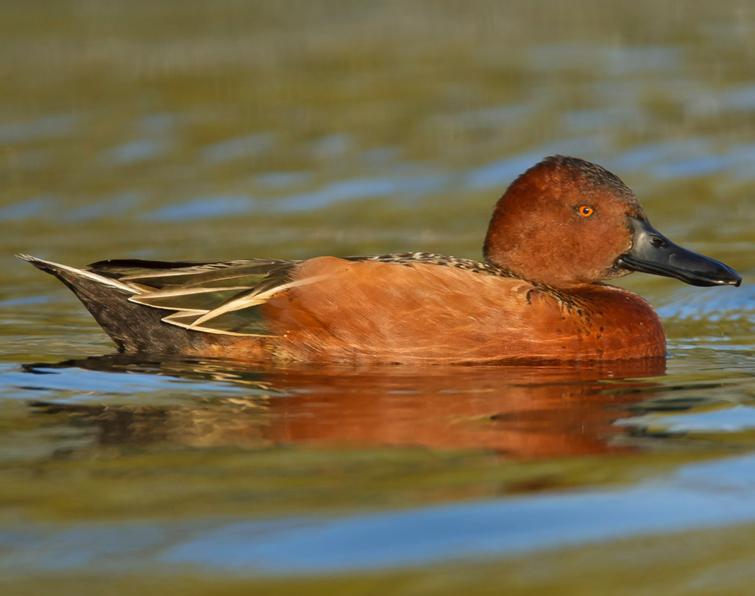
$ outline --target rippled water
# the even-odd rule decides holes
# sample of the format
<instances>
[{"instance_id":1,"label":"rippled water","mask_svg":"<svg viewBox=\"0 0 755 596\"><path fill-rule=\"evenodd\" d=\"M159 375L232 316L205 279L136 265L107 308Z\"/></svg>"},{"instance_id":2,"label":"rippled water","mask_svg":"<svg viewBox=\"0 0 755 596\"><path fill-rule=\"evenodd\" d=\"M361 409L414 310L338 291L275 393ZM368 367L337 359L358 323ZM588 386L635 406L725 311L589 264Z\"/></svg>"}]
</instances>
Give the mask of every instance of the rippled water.
<instances>
[{"instance_id":1,"label":"rippled water","mask_svg":"<svg viewBox=\"0 0 755 596\"><path fill-rule=\"evenodd\" d=\"M5 278L0 290L0 579L5 593L171 592L356 593L369 589L390 593L551 593L556 587L578 593L746 593L755 579L755 406L753 204L755 189L755 10L749 2L657 3L360 2L199 3L7 2L0 7L0 258ZM547 153L576 154L610 167L636 190L655 225L675 240L732 264L745 277L743 287L702 289L640 274L621 282L656 305L670 338L667 364L616 364L594 367L254 369L223 361L148 361L118 356L82 307L59 283L11 257L21 251L77 265L112 256L169 259L284 257L425 250L476 257L493 202L514 176Z\"/></svg>"}]
</instances>

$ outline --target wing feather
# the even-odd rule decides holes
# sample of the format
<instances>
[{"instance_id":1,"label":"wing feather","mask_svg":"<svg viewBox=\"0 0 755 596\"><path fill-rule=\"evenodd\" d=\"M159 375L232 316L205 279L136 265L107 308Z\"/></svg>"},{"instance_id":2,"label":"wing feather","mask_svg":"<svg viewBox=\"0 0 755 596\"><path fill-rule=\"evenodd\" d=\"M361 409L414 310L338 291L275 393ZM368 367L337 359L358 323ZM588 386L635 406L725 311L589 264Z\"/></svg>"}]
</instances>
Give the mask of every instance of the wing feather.
<instances>
[{"instance_id":1,"label":"wing feather","mask_svg":"<svg viewBox=\"0 0 755 596\"><path fill-rule=\"evenodd\" d=\"M254 307L265 303L277 293L293 288L314 283L322 279L325 276L315 276L304 279L281 284L277 284L261 292L256 288L250 292L239 297L231 300L208 312L197 318L190 328L193 328L228 313Z\"/></svg>"},{"instance_id":2,"label":"wing feather","mask_svg":"<svg viewBox=\"0 0 755 596\"><path fill-rule=\"evenodd\" d=\"M208 333L257 336L266 335L266 328L257 307L279 292L302 283L291 281L291 274L298 261L270 259L254 259L207 263L147 261L129 259L102 261L90 265L87 271L92 275L100 276L131 290L130 302L165 311L162 321L168 324Z\"/></svg>"}]
</instances>

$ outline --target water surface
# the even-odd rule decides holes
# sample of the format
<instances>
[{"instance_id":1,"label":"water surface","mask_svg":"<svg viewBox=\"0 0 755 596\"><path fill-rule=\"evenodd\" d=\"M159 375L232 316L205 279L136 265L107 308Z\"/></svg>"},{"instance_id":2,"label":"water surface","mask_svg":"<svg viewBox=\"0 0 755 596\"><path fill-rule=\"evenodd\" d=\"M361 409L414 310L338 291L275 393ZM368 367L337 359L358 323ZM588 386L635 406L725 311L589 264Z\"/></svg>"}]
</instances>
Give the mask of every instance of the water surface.
<instances>
[{"instance_id":1,"label":"water surface","mask_svg":"<svg viewBox=\"0 0 755 596\"><path fill-rule=\"evenodd\" d=\"M5 593L246 593L253 588L263 593L498 593L570 591L576 593L745 593L753 583L755 508L755 314L753 213L755 142L755 12L747 2L688 3L538 2L286 2L183 3L181 8L144 2L9 2L0 7L0 228L0 490L0 581ZM669 361L572 367L466 367L254 368L227 361L163 361L114 355L109 341L65 287L11 256L21 251L76 265L114 256L165 259L291 258L420 250L477 258L491 206L512 178L547 153L573 154L607 165L636 190L655 226L680 243L730 263L745 279L742 288L693 288L672 280L635 275L620 284L644 295L659 310L669 337Z\"/></svg>"}]
</instances>

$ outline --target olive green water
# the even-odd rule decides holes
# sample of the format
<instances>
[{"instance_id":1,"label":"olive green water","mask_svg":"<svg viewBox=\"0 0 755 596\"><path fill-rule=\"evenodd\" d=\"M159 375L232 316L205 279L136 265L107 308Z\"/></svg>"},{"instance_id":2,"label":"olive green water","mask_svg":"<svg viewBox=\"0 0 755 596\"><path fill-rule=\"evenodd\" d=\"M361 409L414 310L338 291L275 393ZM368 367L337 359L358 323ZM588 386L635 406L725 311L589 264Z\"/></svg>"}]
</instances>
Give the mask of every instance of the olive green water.
<instances>
[{"instance_id":1,"label":"olive green water","mask_svg":"<svg viewBox=\"0 0 755 596\"><path fill-rule=\"evenodd\" d=\"M0 5L0 338L0 585L4 594L395 593L748 593L755 579L755 390L754 371L755 9L750 2L254 2L77 2L6 2ZM636 275L620 283L646 296L660 311L670 340L668 364L566 368L409 368L251 370L229 362L159 362L113 357L110 343L70 293L53 279L12 258L19 251L77 265L112 256L199 260L428 250L476 258L493 201L518 172L551 153L574 154L607 165L636 190L656 227L680 243L725 261L744 275L742 288L691 288L673 280Z\"/></svg>"}]
</instances>

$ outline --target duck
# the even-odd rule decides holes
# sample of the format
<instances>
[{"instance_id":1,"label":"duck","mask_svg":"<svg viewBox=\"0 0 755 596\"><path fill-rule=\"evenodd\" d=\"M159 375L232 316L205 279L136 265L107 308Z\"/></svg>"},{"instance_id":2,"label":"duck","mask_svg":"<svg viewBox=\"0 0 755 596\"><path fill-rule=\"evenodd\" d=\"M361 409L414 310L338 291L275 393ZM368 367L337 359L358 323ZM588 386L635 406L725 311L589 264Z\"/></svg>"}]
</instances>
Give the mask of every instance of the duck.
<instances>
[{"instance_id":1,"label":"duck","mask_svg":"<svg viewBox=\"0 0 755 596\"><path fill-rule=\"evenodd\" d=\"M481 261L419 251L367 256L321 256L300 260L258 258L215 262L174 262L111 258L78 268L26 255L18 256L57 278L73 291L121 352L199 358L223 358L255 363L374 363L411 364L566 363L666 358L666 340L661 320L647 301L631 291L606 283L636 271L675 278L693 286L741 285L741 276L727 264L676 245L652 226L633 191L617 176L598 164L574 157L558 155L547 157L517 177L496 203L484 241Z\"/></svg>"}]
</instances>

